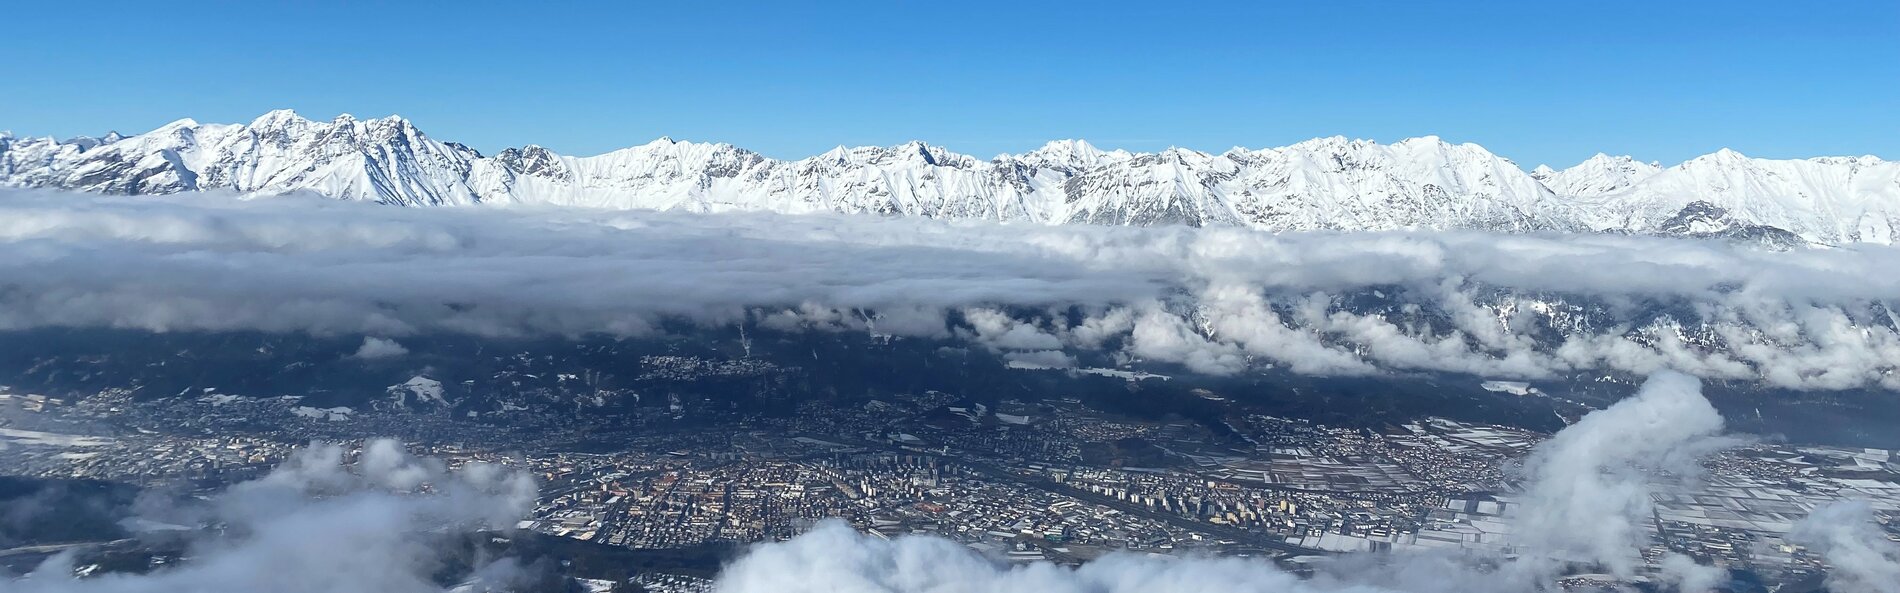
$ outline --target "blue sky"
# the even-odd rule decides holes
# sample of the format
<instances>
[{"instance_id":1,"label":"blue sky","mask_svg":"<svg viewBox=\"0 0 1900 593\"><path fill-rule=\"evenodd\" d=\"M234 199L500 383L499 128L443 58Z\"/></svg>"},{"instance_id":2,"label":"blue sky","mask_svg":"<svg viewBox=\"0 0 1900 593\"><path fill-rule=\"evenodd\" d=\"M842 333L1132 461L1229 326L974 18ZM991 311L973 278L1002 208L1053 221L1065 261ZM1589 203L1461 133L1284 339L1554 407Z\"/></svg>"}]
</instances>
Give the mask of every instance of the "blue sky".
<instances>
[{"instance_id":1,"label":"blue sky","mask_svg":"<svg viewBox=\"0 0 1900 593\"><path fill-rule=\"evenodd\" d=\"M1176 145L1205 150L1282 145L1317 136L1341 135L1389 141L1428 133L1484 145L1523 164L1569 165L1602 150L1672 163L1727 146L1755 156L1792 157L1839 154L1900 156L1900 2L1353 2L913 2L915 1L562 3L23 2L5 9L7 58L0 61L0 128L31 136L143 131L179 117L238 123L286 106L309 117L405 115L434 136L489 152L530 142L585 156L661 137L735 143L777 157L809 156L836 145L893 144L917 138L978 157L1032 149L1048 139L1081 137L1100 146L1150 150Z\"/></svg>"}]
</instances>

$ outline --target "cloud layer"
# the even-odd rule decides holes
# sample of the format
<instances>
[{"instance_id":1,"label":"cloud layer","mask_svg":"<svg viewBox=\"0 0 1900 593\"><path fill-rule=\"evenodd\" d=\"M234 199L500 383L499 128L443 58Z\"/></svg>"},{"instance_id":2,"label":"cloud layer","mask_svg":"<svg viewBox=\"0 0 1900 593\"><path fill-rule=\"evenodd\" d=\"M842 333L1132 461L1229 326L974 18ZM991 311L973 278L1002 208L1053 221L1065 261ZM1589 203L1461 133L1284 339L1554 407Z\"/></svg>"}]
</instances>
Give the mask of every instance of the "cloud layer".
<instances>
[{"instance_id":1,"label":"cloud layer","mask_svg":"<svg viewBox=\"0 0 1900 593\"><path fill-rule=\"evenodd\" d=\"M360 334L381 340L437 330L492 335L642 335L673 319L708 324L752 323L778 329L852 329L909 336L964 337L1033 365L1061 366L1083 351L1103 350L1124 358L1179 363L1201 372L1235 373L1270 365L1310 374L1363 374L1397 370L1442 371L1532 379L1603 370L1642 374L1664 369L1799 389L1900 388L1900 322L1889 300L1900 293L1900 250L1885 247L1767 252L1721 242L1598 235L1496 235L1477 233L1262 233L1249 230L1016 225L821 215L695 214L554 209L399 209L294 196L251 200L212 195L130 198L0 189L0 330L55 326Z\"/></svg>"}]
</instances>

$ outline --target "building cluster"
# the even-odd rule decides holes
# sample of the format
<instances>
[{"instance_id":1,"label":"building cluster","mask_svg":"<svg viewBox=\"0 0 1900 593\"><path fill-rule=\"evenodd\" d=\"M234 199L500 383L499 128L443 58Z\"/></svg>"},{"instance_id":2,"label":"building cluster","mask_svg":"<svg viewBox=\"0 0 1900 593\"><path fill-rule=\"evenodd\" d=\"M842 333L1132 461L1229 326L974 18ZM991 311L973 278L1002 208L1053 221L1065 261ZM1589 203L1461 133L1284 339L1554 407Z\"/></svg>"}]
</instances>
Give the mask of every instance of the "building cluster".
<instances>
[{"instance_id":1,"label":"building cluster","mask_svg":"<svg viewBox=\"0 0 1900 593\"><path fill-rule=\"evenodd\" d=\"M580 415L519 411L519 421L499 423L410 410L313 408L294 398L245 398L209 389L183 397L140 399L121 389L74 401L0 392L0 440L23 475L102 478L142 483L227 483L260 475L301 443L393 435L453 464L479 460L512 464L535 473L541 488L540 502L519 527L557 536L645 550L784 540L832 519L885 538L931 533L1008 560L1076 563L1114 551L1284 556L1347 551L1427 548L1514 551L1507 516L1515 504L1509 469L1545 437L1529 431L1432 418L1379 430L1334 427L1256 414L1234 414L1214 426L1180 419L1146 420L1095 410L1079 400L980 403L938 392L854 402L805 401L781 416L732 413L697 419L677 395L662 411L619 426ZM1651 558L1678 552L1710 562L1791 575L1820 569L1817 559L1784 539L1794 524L1827 500L1868 499L1887 519L1900 514L1900 460L1890 451L1754 443L1707 459L1705 476L1658 483ZM702 591L709 583L686 575L649 574L639 583L651 591ZM760 368L700 368L689 360L662 359L654 371L749 376Z\"/></svg>"}]
</instances>

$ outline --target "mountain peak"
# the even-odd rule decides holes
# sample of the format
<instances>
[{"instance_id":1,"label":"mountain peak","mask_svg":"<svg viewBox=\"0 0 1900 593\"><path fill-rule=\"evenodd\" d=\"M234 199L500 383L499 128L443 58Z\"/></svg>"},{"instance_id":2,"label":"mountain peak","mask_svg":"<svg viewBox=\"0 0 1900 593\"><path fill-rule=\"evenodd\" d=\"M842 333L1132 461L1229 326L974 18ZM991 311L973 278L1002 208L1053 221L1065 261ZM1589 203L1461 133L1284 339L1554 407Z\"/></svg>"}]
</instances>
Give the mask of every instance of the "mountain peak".
<instances>
[{"instance_id":1,"label":"mountain peak","mask_svg":"<svg viewBox=\"0 0 1900 593\"><path fill-rule=\"evenodd\" d=\"M280 129L295 125L302 125L314 123L302 117L290 109L278 109L267 112L253 120L248 127L256 129Z\"/></svg>"},{"instance_id":2,"label":"mountain peak","mask_svg":"<svg viewBox=\"0 0 1900 593\"><path fill-rule=\"evenodd\" d=\"M1599 152L1579 163L1575 168L1619 169L1624 168L1646 168L1643 163L1627 155L1611 155L1603 152Z\"/></svg>"},{"instance_id":3,"label":"mountain peak","mask_svg":"<svg viewBox=\"0 0 1900 593\"><path fill-rule=\"evenodd\" d=\"M182 118L161 126L146 134L161 134L174 132L181 129L195 128L200 127L201 124L193 118Z\"/></svg>"},{"instance_id":4,"label":"mountain peak","mask_svg":"<svg viewBox=\"0 0 1900 593\"><path fill-rule=\"evenodd\" d=\"M680 142L667 135L663 135L645 143L631 147L610 152L610 154L631 151L651 152L656 151L669 151L680 144Z\"/></svg>"},{"instance_id":5,"label":"mountain peak","mask_svg":"<svg viewBox=\"0 0 1900 593\"><path fill-rule=\"evenodd\" d=\"M1660 172L1660 167L1638 161L1628 155L1611 155L1600 152L1567 169L1546 172L1547 167L1542 167L1532 173L1532 177L1537 179L1552 191L1561 195L1581 197L1592 197L1620 192L1630 188Z\"/></svg>"},{"instance_id":6,"label":"mountain peak","mask_svg":"<svg viewBox=\"0 0 1900 593\"><path fill-rule=\"evenodd\" d=\"M371 120L365 123L373 127L392 128L413 133L419 133L412 121L399 115L393 114Z\"/></svg>"},{"instance_id":7,"label":"mountain peak","mask_svg":"<svg viewBox=\"0 0 1900 593\"><path fill-rule=\"evenodd\" d=\"M1060 170L1074 171L1102 166L1107 163L1124 161L1134 156L1124 150L1104 151L1081 139L1053 140L1035 150L1018 155L1005 155L999 158L1018 160L1037 167L1051 167Z\"/></svg>"},{"instance_id":8,"label":"mountain peak","mask_svg":"<svg viewBox=\"0 0 1900 593\"><path fill-rule=\"evenodd\" d=\"M926 164L931 165L939 165L938 160L932 151L932 147L920 140L913 140L900 147L905 151L918 157Z\"/></svg>"},{"instance_id":9,"label":"mountain peak","mask_svg":"<svg viewBox=\"0 0 1900 593\"><path fill-rule=\"evenodd\" d=\"M1408 151L1421 151L1431 153L1446 154L1456 151L1460 151L1484 157L1493 157L1500 158L1483 146L1475 143L1455 143L1448 141L1437 135L1430 134L1421 136L1403 139L1390 145L1394 149ZM1353 147L1378 146L1377 142L1366 140L1354 142Z\"/></svg>"},{"instance_id":10,"label":"mountain peak","mask_svg":"<svg viewBox=\"0 0 1900 593\"><path fill-rule=\"evenodd\" d=\"M1349 138L1342 135L1336 135L1325 137L1319 137L1296 143L1284 148L1286 149L1312 153L1333 154L1338 154L1377 144L1373 141Z\"/></svg>"},{"instance_id":11,"label":"mountain peak","mask_svg":"<svg viewBox=\"0 0 1900 593\"><path fill-rule=\"evenodd\" d=\"M841 144L829 150L828 150L812 158L816 161L833 164L843 164L850 161L850 149Z\"/></svg>"},{"instance_id":12,"label":"mountain peak","mask_svg":"<svg viewBox=\"0 0 1900 593\"><path fill-rule=\"evenodd\" d=\"M1101 151L1084 139L1063 139L1049 141L1034 152L1078 154L1087 154L1100 153Z\"/></svg>"},{"instance_id":13,"label":"mountain peak","mask_svg":"<svg viewBox=\"0 0 1900 593\"><path fill-rule=\"evenodd\" d=\"M217 188L243 193L317 192L331 197L407 205L510 203L622 208L748 210L799 213L819 211L1048 223L1239 225L1268 230L1387 230L1400 228L1522 230L1620 230L1651 232L1688 202L1707 199L1739 224L1781 228L1817 243L1892 242L1900 238L1900 194L1890 180L1900 176L1900 163L1850 157L1791 160L1749 159L1728 148L1699 158L1688 168L1667 171L1627 156L1599 153L1566 170L1540 165L1530 172L1474 143L1452 144L1433 134L1385 144L1335 135L1278 148L1232 149L1218 157L1180 146L1149 154L1102 150L1081 139L1053 140L1030 152L982 161L916 140L893 146L842 146L798 162L769 159L730 145L683 142L665 135L646 144L591 157L561 157L536 144L488 156L454 143L428 138L398 115L360 122L346 113L316 125L290 110L275 110L248 125L204 125L187 118L132 138L10 141L0 146L8 159L0 184L148 194ZM1854 208L1832 208L1836 199Z\"/></svg>"}]
</instances>

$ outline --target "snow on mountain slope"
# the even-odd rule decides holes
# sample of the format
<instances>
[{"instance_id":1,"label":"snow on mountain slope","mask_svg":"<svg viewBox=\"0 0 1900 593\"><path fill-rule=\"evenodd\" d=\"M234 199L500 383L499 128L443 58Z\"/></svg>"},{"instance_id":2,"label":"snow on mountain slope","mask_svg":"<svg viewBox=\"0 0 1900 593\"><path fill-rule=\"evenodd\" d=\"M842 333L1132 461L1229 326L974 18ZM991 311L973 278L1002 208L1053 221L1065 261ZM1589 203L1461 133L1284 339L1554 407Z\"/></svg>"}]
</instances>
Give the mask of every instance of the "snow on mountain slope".
<instances>
[{"instance_id":1,"label":"snow on mountain slope","mask_svg":"<svg viewBox=\"0 0 1900 593\"><path fill-rule=\"evenodd\" d=\"M621 209L675 209L703 212L764 210L791 213L830 211L857 213L999 220L1041 220L1047 216L1025 197L1036 190L1032 171L1018 183L1009 183L1009 170L918 142L895 147L840 148L800 161L778 161L726 144L680 142L664 138L654 142L593 157L562 157L536 146L505 150L492 159L478 159L468 184L481 201L549 204Z\"/></svg>"},{"instance_id":2,"label":"snow on mountain slope","mask_svg":"<svg viewBox=\"0 0 1900 593\"><path fill-rule=\"evenodd\" d=\"M1310 140L1279 149L1230 151L1227 156L1244 166L1230 191L1229 198L1246 223L1272 229L1389 230L1403 228L1469 228L1511 231L1572 230L1570 206L1513 163L1474 144L1454 145L1428 135L1387 145L1338 137Z\"/></svg>"},{"instance_id":3,"label":"snow on mountain slope","mask_svg":"<svg viewBox=\"0 0 1900 593\"><path fill-rule=\"evenodd\" d=\"M1172 148L1157 154L1141 155L1125 161L1084 171L1066 180L1058 191L1064 198L1067 214L1063 221L1096 224L1127 225L1182 224L1191 226L1230 225L1240 222L1222 198L1222 182L1236 177L1240 168L1232 160L1186 149Z\"/></svg>"},{"instance_id":4,"label":"snow on mountain slope","mask_svg":"<svg viewBox=\"0 0 1900 593\"><path fill-rule=\"evenodd\" d=\"M305 190L336 198L402 205L541 204L600 208L719 211L834 212L1041 223L1238 225L1270 230L1482 229L1500 231L1615 231L1752 238L1773 235L1778 243L1892 243L1900 226L1900 165L1871 157L1765 161L1723 150L1665 170L1625 157L1597 156L1561 172L1543 166L1530 173L1475 144L1452 144L1430 136L1387 144L1333 137L1259 150L1237 148L1219 155L1177 148L1155 153L1105 151L1078 140L1054 141L1035 151L983 160L919 142L890 147L842 147L797 161L774 160L733 145L660 140L591 157L563 156L533 144L487 157L457 143L434 140L400 117L361 120L345 115L320 123L280 109L241 126L180 120L138 136L70 139L0 137L0 185L63 188L117 194L156 194L219 188L265 195Z\"/></svg>"},{"instance_id":5,"label":"snow on mountain slope","mask_svg":"<svg viewBox=\"0 0 1900 593\"><path fill-rule=\"evenodd\" d=\"M1890 244L1900 235L1900 164L1871 157L1829 157L1795 160L1752 159L1726 148L1661 171L1626 189L1603 195L1602 207L1589 209L1592 227L1650 232L1688 208L1720 208L1734 223L1780 228L1812 242L1835 244L1860 242Z\"/></svg>"},{"instance_id":6,"label":"snow on mountain slope","mask_svg":"<svg viewBox=\"0 0 1900 593\"><path fill-rule=\"evenodd\" d=\"M1082 139L1052 141L1037 150L1020 155L998 155L997 160L1014 160L1034 168L1075 173L1111 164L1124 162L1134 158L1133 154L1124 150L1102 151Z\"/></svg>"},{"instance_id":7,"label":"snow on mountain slope","mask_svg":"<svg viewBox=\"0 0 1900 593\"><path fill-rule=\"evenodd\" d=\"M406 120L396 117L359 121L345 114L328 123L313 122L286 110L272 111L245 125L201 124L186 118L143 134L86 150L55 150L50 158L20 159L10 150L0 157L9 173L4 182L15 185L55 187L119 194L157 194L202 189L227 189L268 194L305 190L332 197L407 205L469 204L478 201L464 182L471 162L480 156L464 146L430 140ZM33 157L40 157L48 150L40 147Z\"/></svg>"},{"instance_id":8,"label":"snow on mountain slope","mask_svg":"<svg viewBox=\"0 0 1900 593\"><path fill-rule=\"evenodd\" d=\"M1612 193L1626 189L1662 170L1658 164L1641 162L1627 156L1613 156L1600 153L1575 166L1559 171L1555 171L1546 166L1541 166L1531 175L1556 193L1569 196L1595 196Z\"/></svg>"}]
</instances>

